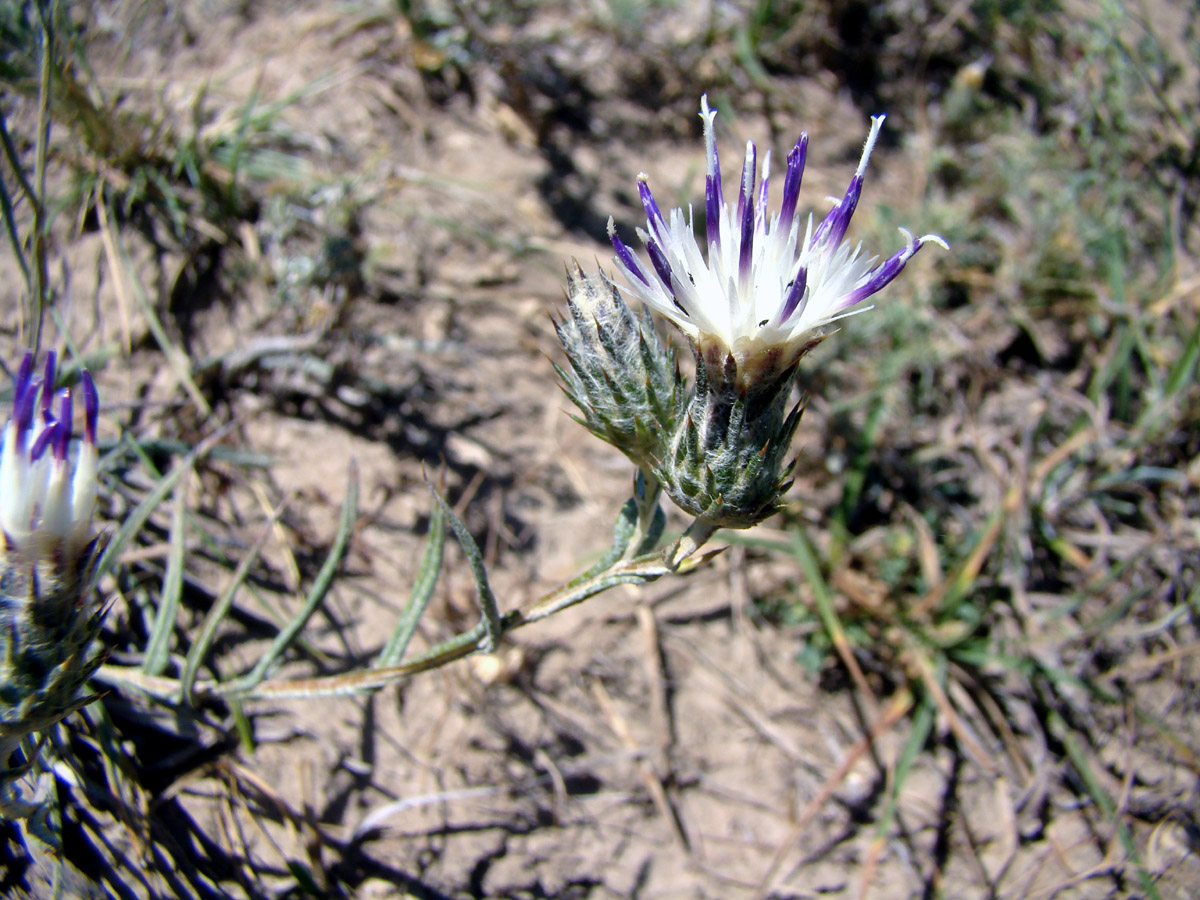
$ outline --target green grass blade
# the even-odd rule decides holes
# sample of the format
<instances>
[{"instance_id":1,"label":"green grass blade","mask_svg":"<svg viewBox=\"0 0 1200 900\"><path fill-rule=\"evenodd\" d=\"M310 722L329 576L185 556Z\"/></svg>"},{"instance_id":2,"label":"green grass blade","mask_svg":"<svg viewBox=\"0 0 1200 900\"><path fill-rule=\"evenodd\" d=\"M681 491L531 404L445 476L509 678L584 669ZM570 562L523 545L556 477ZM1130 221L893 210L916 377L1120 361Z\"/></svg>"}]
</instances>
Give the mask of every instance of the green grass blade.
<instances>
[{"instance_id":1,"label":"green grass blade","mask_svg":"<svg viewBox=\"0 0 1200 900\"><path fill-rule=\"evenodd\" d=\"M119 555L125 548L134 534L141 529L149 517L164 501L167 496L175 487L185 472L190 471L197 457L194 453L184 458L163 477L123 521L105 548L97 567L97 577L109 573Z\"/></svg>"},{"instance_id":2,"label":"green grass blade","mask_svg":"<svg viewBox=\"0 0 1200 900\"><path fill-rule=\"evenodd\" d=\"M1174 360L1166 374L1159 396L1152 402L1147 404L1138 418L1132 439L1141 442L1154 437L1177 415L1181 393L1197 379L1197 368L1200 363L1200 322L1198 322L1188 337L1178 358Z\"/></svg>"},{"instance_id":3,"label":"green grass blade","mask_svg":"<svg viewBox=\"0 0 1200 900\"><path fill-rule=\"evenodd\" d=\"M848 644L844 631L833 607L833 598L815 551L807 538L798 527L791 532L791 545L789 550L797 562L806 581L812 590L818 613L830 638L836 645L839 641Z\"/></svg>"},{"instance_id":4,"label":"green grass blade","mask_svg":"<svg viewBox=\"0 0 1200 900\"><path fill-rule=\"evenodd\" d=\"M1163 392L1165 401L1174 399L1179 392L1196 378L1197 364L1200 359L1200 322L1198 322L1189 337L1185 345L1184 351L1172 366L1167 376Z\"/></svg>"},{"instance_id":5,"label":"green grass blade","mask_svg":"<svg viewBox=\"0 0 1200 900\"><path fill-rule=\"evenodd\" d=\"M173 633L182 592L184 576L184 555L186 540L186 495L189 481L182 477L177 483L174 493L173 507L167 564L160 598L142 666L144 674L159 675L166 670L169 660L170 640Z\"/></svg>"},{"instance_id":6,"label":"green grass blade","mask_svg":"<svg viewBox=\"0 0 1200 900\"><path fill-rule=\"evenodd\" d=\"M901 792L910 771L931 733L934 722L935 704L927 695L915 709L911 719L911 730L896 765L891 789L888 796L887 805L876 827L876 839L884 839L890 829L898 807Z\"/></svg>"},{"instance_id":7,"label":"green grass blade","mask_svg":"<svg viewBox=\"0 0 1200 900\"><path fill-rule=\"evenodd\" d=\"M1136 344L1136 337L1131 327L1123 322L1116 325L1111 343L1112 348L1102 366L1096 370L1086 392L1089 399L1094 403L1098 403L1105 392L1124 373L1128 371Z\"/></svg>"},{"instance_id":8,"label":"green grass blade","mask_svg":"<svg viewBox=\"0 0 1200 900\"><path fill-rule=\"evenodd\" d=\"M830 556L835 559L840 555L840 548L848 538L850 521L861 500L869 469L879 437L887 420L888 404L881 394L873 402L862 430L853 440L846 468L841 477L843 489L840 501L834 511L830 526L836 541L835 550Z\"/></svg>"},{"instance_id":9,"label":"green grass blade","mask_svg":"<svg viewBox=\"0 0 1200 900\"><path fill-rule=\"evenodd\" d=\"M1126 823L1120 819L1116 805L1094 772L1075 733L1056 710L1050 710L1048 720L1051 730L1064 746L1071 764L1081 779L1101 814L1112 822L1128 858L1136 868L1139 882L1148 900L1162 900L1150 873L1142 862L1135 842Z\"/></svg>"},{"instance_id":10,"label":"green grass blade","mask_svg":"<svg viewBox=\"0 0 1200 900\"><path fill-rule=\"evenodd\" d=\"M261 682L275 662L288 649L327 596L334 577L348 547L349 541L357 515L358 484L356 467L352 465L338 531L328 554L299 612L277 635L271 645L248 675L238 681L238 688L245 691Z\"/></svg>"},{"instance_id":11,"label":"green grass blade","mask_svg":"<svg viewBox=\"0 0 1200 900\"><path fill-rule=\"evenodd\" d=\"M7 119L0 114L0 145L8 162L14 178L22 191L28 196L33 196L33 188L27 178L18 152L12 140L7 127Z\"/></svg>"},{"instance_id":12,"label":"green grass blade","mask_svg":"<svg viewBox=\"0 0 1200 900\"><path fill-rule=\"evenodd\" d=\"M377 659L375 666L393 666L401 661L419 620L431 599L439 577L443 559L446 519L442 505L435 502L431 515L427 542L410 599L392 635Z\"/></svg>"},{"instance_id":13,"label":"green grass blade","mask_svg":"<svg viewBox=\"0 0 1200 900\"><path fill-rule=\"evenodd\" d=\"M208 458L242 468L255 469L268 469L275 463L274 458L265 454L242 448L223 445L212 447L207 454ZM147 459L152 455L158 456L181 457L193 452L195 446L184 441L164 438L156 439L142 439L130 437L129 446L136 449L143 459Z\"/></svg>"},{"instance_id":14,"label":"green grass blade","mask_svg":"<svg viewBox=\"0 0 1200 900\"><path fill-rule=\"evenodd\" d=\"M6 231L13 249L14 256L18 261L28 290L32 290L31 273L17 227L13 204L6 179L0 177L0 212L2 212ZM4 116L0 113L0 143L14 173L16 182L24 182L24 176L19 167L19 160L13 147Z\"/></svg>"}]
</instances>

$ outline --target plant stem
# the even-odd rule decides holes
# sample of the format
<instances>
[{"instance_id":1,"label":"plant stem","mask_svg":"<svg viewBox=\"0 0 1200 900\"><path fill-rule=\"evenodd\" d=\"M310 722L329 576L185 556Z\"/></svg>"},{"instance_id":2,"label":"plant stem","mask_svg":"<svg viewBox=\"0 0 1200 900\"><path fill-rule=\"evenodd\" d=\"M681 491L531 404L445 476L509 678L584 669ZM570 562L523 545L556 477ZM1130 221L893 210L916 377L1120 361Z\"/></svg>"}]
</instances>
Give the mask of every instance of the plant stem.
<instances>
[{"instance_id":1,"label":"plant stem","mask_svg":"<svg viewBox=\"0 0 1200 900\"><path fill-rule=\"evenodd\" d=\"M29 197L33 216L31 248L32 262L31 318L32 338L29 344L35 353L39 351L45 307L49 292L46 239L47 235L46 206L46 164L51 124L49 112L52 67L54 55L53 9L42 1L37 6L42 38L34 167L35 193Z\"/></svg>"},{"instance_id":2,"label":"plant stem","mask_svg":"<svg viewBox=\"0 0 1200 900\"><path fill-rule=\"evenodd\" d=\"M485 642L552 615L619 584L644 584L673 573L707 541L717 529L716 525L698 518L675 543L661 551L646 553L628 560L619 560L608 568L585 578L570 582L520 609L503 614L491 627L485 621L401 664L340 675L307 679L287 679L256 684L253 675L229 682L196 682L192 690L197 701L211 695L244 700L250 699L341 695L379 689L393 682L420 672L436 668L484 649ZM134 688L158 697L179 697L179 682L175 679L149 676L133 668L105 665L100 667L96 677L102 682Z\"/></svg>"}]
</instances>

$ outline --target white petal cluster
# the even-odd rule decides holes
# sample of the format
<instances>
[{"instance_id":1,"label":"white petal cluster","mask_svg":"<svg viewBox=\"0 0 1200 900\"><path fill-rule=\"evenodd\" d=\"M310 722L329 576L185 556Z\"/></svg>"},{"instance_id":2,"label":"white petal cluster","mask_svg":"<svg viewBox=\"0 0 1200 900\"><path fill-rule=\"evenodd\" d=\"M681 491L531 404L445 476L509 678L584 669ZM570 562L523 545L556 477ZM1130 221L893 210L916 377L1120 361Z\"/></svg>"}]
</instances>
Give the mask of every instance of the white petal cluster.
<instances>
[{"instance_id":1,"label":"white petal cluster","mask_svg":"<svg viewBox=\"0 0 1200 900\"><path fill-rule=\"evenodd\" d=\"M788 157L780 208L773 212L768 208L770 153L764 155L760 180L756 178L756 151L749 141L735 202L724 200L713 124L716 113L708 107L706 96L700 102L707 156L705 247L698 242L691 209L674 209L664 218L642 174L638 187L647 216L647 229L637 231L649 257L649 265L622 243L610 219L609 232L617 254L615 260L629 283L629 292L675 322L694 342L715 339L741 358L767 347L806 345L826 325L857 310L853 308L894 279L908 261L926 242L948 247L937 234L916 238L904 229L905 247L884 261L843 240L860 196L866 169L885 117L875 116L861 158L846 193L820 222L795 215L808 141L803 133Z\"/></svg>"}]
</instances>

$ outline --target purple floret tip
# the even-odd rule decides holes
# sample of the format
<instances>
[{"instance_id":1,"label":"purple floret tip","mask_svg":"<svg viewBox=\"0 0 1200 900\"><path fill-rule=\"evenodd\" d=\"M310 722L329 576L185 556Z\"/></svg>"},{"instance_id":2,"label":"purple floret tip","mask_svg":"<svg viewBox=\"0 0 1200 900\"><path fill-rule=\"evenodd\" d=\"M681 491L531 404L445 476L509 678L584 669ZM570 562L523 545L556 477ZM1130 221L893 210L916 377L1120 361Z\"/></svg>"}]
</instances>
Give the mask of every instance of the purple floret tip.
<instances>
[{"instance_id":1,"label":"purple floret tip","mask_svg":"<svg viewBox=\"0 0 1200 900\"><path fill-rule=\"evenodd\" d=\"M781 326L797 311L805 294L808 271L802 266L798 271L795 278L790 285L777 324Z\"/></svg>"},{"instance_id":2,"label":"purple floret tip","mask_svg":"<svg viewBox=\"0 0 1200 900\"><path fill-rule=\"evenodd\" d=\"M658 232L660 225L665 225L665 221L648 185L646 177L644 174L638 176L638 186L639 194L651 228Z\"/></svg>"},{"instance_id":3,"label":"purple floret tip","mask_svg":"<svg viewBox=\"0 0 1200 900\"><path fill-rule=\"evenodd\" d=\"M857 173L853 176L843 199L827 214L818 227L812 238L811 246L815 247L824 242L833 247L839 246L844 237L861 195L863 183L863 177Z\"/></svg>"},{"instance_id":4,"label":"purple floret tip","mask_svg":"<svg viewBox=\"0 0 1200 900\"><path fill-rule=\"evenodd\" d=\"M739 221L743 219L747 208L752 205L756 160L756 150L753 142L748 140L738 197L737 216Z\"/></svg>"},{"instance_id":5,"label":"purple floret tip","mask_svg":"<svg viewBox=\"0 0 1200 900\"><path fill-rule=\"evenodd\" d=\"M753 143L748 141L738 205L738 216L740 224L739 259L739 278L745 284L751 273L753 254L754 222L754 186L756 159L756 151Z\"/></svg>"},{"instance_id":6,"label":"purple floret tip","mask_svg":"<svg viewBox=\"0 0 1200 900\"><path fill-rule=\"evenodd\" d=\"M39 433L30 450L30 460L34 462L38 461L44 454L47 448L55 436L59 423L51 420Z\"/></svg>"},{"instance_id":7,"label":"purple floret tip","mask_svg":"<svg viewBox=\"0 0 1200 900\"><path fill-rule=\"evenodd\" d=\"M806 156L808 137L807 133L802 133L796 145L788 154L780 216L780 227L785 230L790 229L798 202Z\"/></svg>"},{"instance_id":8,"label":"purple floret tip","mask_svg":"<svg viewBox=\"0 0 1200 900\"><path fill-rule=\"evenodd\" d=\"M23 359L18 372L17 381L28 382L32 374L34 363L34 354L32 350L27 350L24 355Z\"/></svg>"},{"instance_id":9,"label":"purple floret tip","mask_svg":"<svg viewBox=\"0 0 1200 900\"><path fill-rule=\"evenodd\" d=\"M938 235L924 235L920 238L915 238L905 229L901 229L907 239L906 246L869 272L862 280L858 286L846 294L838 304L839 310L845 310L861 302L887 285L898 276L908 261L927 243L935 243L948 250L948 244Z\"/></svg>"},{"instance_id":10,"label":"purple floret tip","mask_svg":"<svg viewBox=\"0 0 1200 900\"><path fill-rule=\"evenodd\" d=\"M615 225L610 218L608 228L610 239L618 258L627 270L644 284L649 285L649 281L642 272L633 254L616 233Z\"/></svg>"},{"instance_id":11,"label":"purple floret tip","mask_svg":"<svg viewBox=\"0 0 1200 900\"><path fill-rule=\"evenodd\" d=\"M14 384L14 405L19 404L22 398L23 394L29 390L32 382L32 378L34 362L34 356L31 350L26 352L18 371Z\"/></svg>"},{"instance_id":12,"label":"purple floret tip","mask_svg":"<svg viewBox=\"0 0 1200 900\"><path fill-rule=\"evenodd\" d=\"M37 385L31 381L31 373L26 373L24 365L14 391L14 404L12 414L13 421L19 434L25 434L31 426L35 410L37 395Z\"/></svg>"}]
</instances>

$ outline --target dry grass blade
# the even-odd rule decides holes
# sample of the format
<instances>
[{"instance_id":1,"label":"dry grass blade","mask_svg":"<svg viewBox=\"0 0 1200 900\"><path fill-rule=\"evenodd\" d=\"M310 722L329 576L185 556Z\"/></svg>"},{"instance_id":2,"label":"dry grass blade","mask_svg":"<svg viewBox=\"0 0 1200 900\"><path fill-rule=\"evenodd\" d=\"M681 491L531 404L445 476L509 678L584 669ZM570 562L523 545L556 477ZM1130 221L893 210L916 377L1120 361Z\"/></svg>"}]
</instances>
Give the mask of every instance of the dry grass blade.
<instances>
[{"instance_id":1,"label":"dry grass blade","mask_svg":"<svg viewBox=\"0 0 1200 900\"><path fill-rule=\"evenodd\" d=\"M874 743L907 715L913 706L914 699L909 689L903 689L892 697L867 734L847 753L842 762L826 781L826 785L807 804L797 819L788 836L778 847L755 892L755 900L765 900L770 894L776 878L785 863L787 855L798 845L810 822L832 797L859 759L868 753Z\"/></svg>"},{"instance_id":2,"label":"dry grass blade","mask_svg":"<svg viewBox=\"0 0 1200 900\"><path fill-rule=\"evenodd\" d=\"M344 503L337 533L324 562L300 609L290 622L277 634L271 645L248 674L226 689L231 692L247 692L259 686L274 664L298 637L310 618L322 604L332 587L334 575L340 566L347 549L356 518L358 505L358 483L356 467L352 464L348 478Z\"/></svg>"},{"instance_id":3,"label":"dry grass blade","mask_svg":"<svg viewBox=\"0 0 1200 900\"><path fill-rule=\"evenodd\" d=\"M1002 533L1004 523L1022 504L1024 496L1021 486L1013 484L1005 494L1001 506L988 517L981 534L971 551L952 575L939 583L913 605L913 614L917 617L926 617L943 604L965 596L978 577L997 540Z\"/></svg>"},{"instance_id":4,"label":"dry grass blade","mask_svg":"<svg viewBox=\"0 0 1200 900\"><path fill-rule=\"evenodd\" d=\"M136 271L127 249L119 238L112 234L105 238L106 252L114 252L116 256L109 259L114 279L132 287L134 298L147 325L180 383L199 411L206 416L212 415L211 407L196 384L191 372L191 363L187 355L171 341ZM105 216L110 222L113 217L111 210Z\"/></svg>"},{"instance_id":5,"label":"dry grass blade","mask_svg":"<svg viewBox=\"0 0 1200 900\"><path fill-rule=\"evenodd\" d=\"M590 693L600 708L609 726L625 748L638 754L635 760L635 767L662 820L668 825L673 837L684 851L691 855L691 847L678 812L670 800L662 780L641 757L644 753L632 732L626 720L620 713L600 680L596 679L590 682Z\"/></svg>"},{"instance_id":6,"label":"dry grass blade","mask_svg":"<svg viewBox=\"0 0 1200 900\"><path fill-rule=\"evenodd\" d=\"M979 739L964 722L948 696L929 658L917 648L910 648L909 657L917 668L921 682L924 687L953 732L974 763L986 772L994 775L997 771L997 766L987 748L983 747Z\"/></svg>"}]
</instances>

